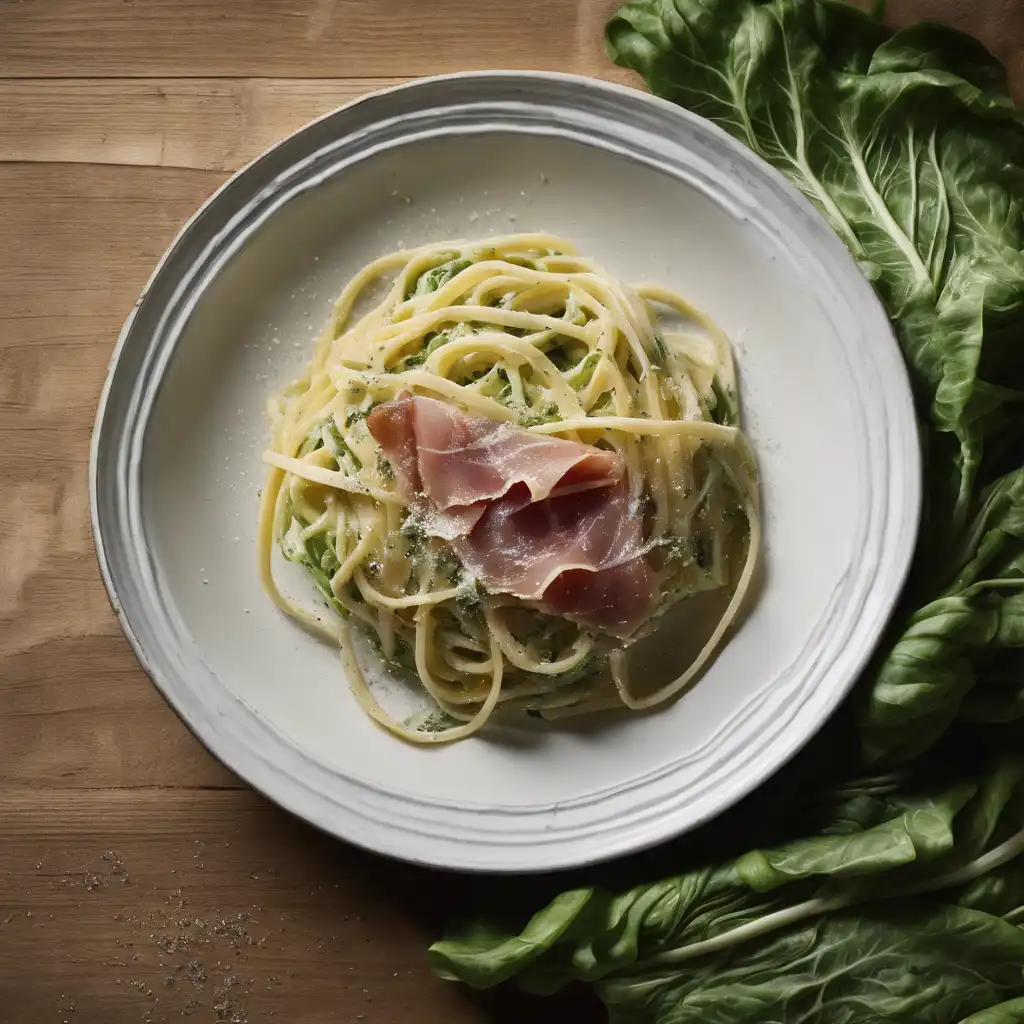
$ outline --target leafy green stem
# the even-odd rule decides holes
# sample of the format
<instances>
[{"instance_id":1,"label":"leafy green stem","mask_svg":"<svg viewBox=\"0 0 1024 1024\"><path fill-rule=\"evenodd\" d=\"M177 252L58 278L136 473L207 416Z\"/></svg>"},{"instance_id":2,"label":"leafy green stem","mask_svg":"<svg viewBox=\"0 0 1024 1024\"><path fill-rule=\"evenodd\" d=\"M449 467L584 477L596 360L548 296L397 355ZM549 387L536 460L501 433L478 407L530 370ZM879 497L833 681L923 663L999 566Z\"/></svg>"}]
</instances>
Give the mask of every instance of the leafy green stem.
<instances>
[{"instance_id":1,"label":"leafy green stem","mask_svg":"<svg viewBox=\"0 0 1024 1024\"><path fill-rule=\"evenodd\" d=\"M642 972L667 965L681 963L722 951L736 945L753 940L813 917L873 901L865 896L863 887L857 887L851 892L830 896L819 896L773 913L708 939L660 952L646 959L642 966ZM1024 852L1024 827L1017 834L984 855L947 874L902 888L880 892L873 900L888 900L926 894L963 886L1008 863ZM834 883L827 883L823 891L834 889Z\"/></svg>"}]
</instances>

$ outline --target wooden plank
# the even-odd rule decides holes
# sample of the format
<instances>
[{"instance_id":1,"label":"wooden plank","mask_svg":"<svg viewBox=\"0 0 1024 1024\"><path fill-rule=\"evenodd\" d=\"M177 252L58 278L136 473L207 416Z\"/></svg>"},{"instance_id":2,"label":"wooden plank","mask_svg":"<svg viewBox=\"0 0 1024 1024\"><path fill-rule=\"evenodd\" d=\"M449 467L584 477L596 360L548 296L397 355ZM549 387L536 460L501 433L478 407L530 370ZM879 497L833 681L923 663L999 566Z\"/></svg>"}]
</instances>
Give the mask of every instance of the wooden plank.
<instances>
[{"instance_id":1,"label":"wooden plank","mask_svg":"<svg viewBox=\"0 0 1024 1024\"><path fill-rule=\"evenodd\" d=\"M474 0L422 3L417 0L258 0L133 0L0 0L0 77L241 77L314 78L415 76L488 68L530 68L614 75L602 50L603 25L617 6L616 0L521 0L514 4L481 4ZM978 37L1006 64L1018 86L1024 81L1024 6L1012 0L888 0L887 19L896 26L930 18L950 23ZM864 7L874 0L857 0Z\"/></svg>"},{"instance_id":2,"label":"wooden plank","mask_svg":"<svg viewBox=\"0 0 1024 1024\"><path fill-rule=\"evenodd\" d=\"M49 165L0 164L0 222L4 227L4 244L0 249L0 344L4 352L0 389L0 470L8 485L0 494L5 510L7 537L22 538L34 522L38 525L36 545L53 549L47 557L83 556L91 552L83 487L91 426L109 355L121 324L160 255L182 223L223 178L206 172ZM77 535L71 548L50 545L49 528L57 528L69 492L36 493L32 487L73 488ZM23 582L17 572L0 577L0 595L8 595ZM20 650L40 640L21 631L15 640ZM0 653L10 650L10 637L0 638ZM35 564L26 550L26 573Z\"/></svg>"},{"instance_id":3,"label":"wooden plank","mask_svg":"<svg viewBox=\"0 0 1024 1024\"><path fill-rule=\"evenodd\" d=\"M0 993L3 1020L18 1024L66 1020L75 1024L110 1024L114 1021L281 1021L290 1024L475 1024L512 1022L595 1024L604 1017L586 1001L558 1001L545 1008L507 992L482 1005L464 990L431 977L424 954L452 903L466 903L465 888L492 890L501 883L468 880L398 865L348 848L279 811L249 791L192 793L170 790L71 794L16 790L0 795Z\"/></svg>"},{"instance_id":4,"label":"wooden plank","mask_svg":"<svg viewBox=\"0 0 1024 1024\"><path fill-rule=\"evenodd\" d=\"M43 165L0 164L0 211L4 242L0 252L0 322L41 317L108 317L110 325L120 325L157 260L183 222L224 179L224 174L194 171ZM104 362L117 335L96 339L107 346L99 361ZM13 329L4 324L4 335Z\"/></svg>"},{"instance_id":5,"label":"wooden plank","mask_svg":"<svg viewBox=\"0 0 1024 1024\"><path fill-rule=\"evenodd\" d=\"M5 125L0 134L0 161L58 161L206 169L231 172L307 122L377 88L398 83L403 79L318 80L214 79L37 79L33 80L0 80L0 115Z\"/></svg>"},{"instance_id":6,"label":"wooden plank","mask_svg":"<svg viewBox=\"0 0 1024 1024\"><path fill-rule=\"evenodd\" d=\"M245 784L212 758L181 724L141 670L110 614L102 616L111 635L62 636L3 659L4 686L0 687L0 787L21 786L103 789L111 787L157 787L238 788ZM59 584L67 589L95 589L97 572L93 556ZM47 599L37 582L22 595L22 602L35 610L34 620Z\"/></svg>"},{"instance_id":7,"label":"wooden plank","mask_svg":"<svg viewBox=\"0 0 1024 1024\"><path fill-rule=\"evenodd\" d=\"M326 79L271 80L267 79L62 79L0 80L0 161L53 161L190 168L223 171L236 170L273 144L310 121L372 91L405 81L401 78L336 80ZM614 69L608 66L605 77L614 77Z\"/></svg>"},{"instance_id":8,"label":"wooden plank","mask_svg":"<svg viewBox=\"0 0 1024 1024\"><path fill-rule=\"evenodd\" d=\"M424 3L419 0L258 0L138 0L132 4L121 0L0 0L0 76L157 77L353 77L438 74L473 69L516 67L589 72L594 53L601 57L601 28L615 0L520 0L513 4L481 3L477 0L447 0L443 3Z\"/></svg>"},{"instance_id":9,"label":"wooden plank","mask_svg":"<svg viewBox=\"0 0 1024 1024\"><path fill-rule=\"evenodd\" d=\"M122 322L153 265L181 223L222 177L201 172L88 167L0 165L0 221L4 226L4 244L0 248L0 480L0 712L0 784L84 787L168 785L233 787L239 783L184 730L140 670L120 632L99 577L89 527L87 464L92 422L109 355Z\"/></svg>"}]
</instances>

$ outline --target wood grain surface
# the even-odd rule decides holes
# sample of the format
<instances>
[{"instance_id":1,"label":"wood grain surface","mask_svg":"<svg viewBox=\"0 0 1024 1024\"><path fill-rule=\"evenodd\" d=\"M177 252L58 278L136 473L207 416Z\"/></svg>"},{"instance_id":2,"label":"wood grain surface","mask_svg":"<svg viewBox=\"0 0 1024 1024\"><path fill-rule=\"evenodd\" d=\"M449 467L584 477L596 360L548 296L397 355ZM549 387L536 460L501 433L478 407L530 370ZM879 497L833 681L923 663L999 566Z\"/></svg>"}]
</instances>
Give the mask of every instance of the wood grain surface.
<instances>
[{"instance_id":1,"label":"wood grain surface","mask_svg":"<svg viewBox=\"0 0 1024 1024\"><path fill-rule=\"evenodd\" d=\"M204 751L171 713L136 664L108 605L93 553L88 520L88 440L106 365L120 325L156 261L184 220L232 171L297 126L366 91L418 75L485 67L550 68L630 81L604 59L600 31L615 2L604 0L518 0L513 5L464 0L11 0L0 0L0 1024L197 1021L402 1024L558 1021L585 1024L603 1019L589 997L576 992L542 1005L510 992L482 999L429 976L423 950L454 905L472 905L507 893L508 883L429 873L379 860L323 836L265 802ZM1024 72L1024 4L1019 0L890 0L894 22L936 16L976 33L1011 66L1019 89Z\"/></svg>"}]
</instances>

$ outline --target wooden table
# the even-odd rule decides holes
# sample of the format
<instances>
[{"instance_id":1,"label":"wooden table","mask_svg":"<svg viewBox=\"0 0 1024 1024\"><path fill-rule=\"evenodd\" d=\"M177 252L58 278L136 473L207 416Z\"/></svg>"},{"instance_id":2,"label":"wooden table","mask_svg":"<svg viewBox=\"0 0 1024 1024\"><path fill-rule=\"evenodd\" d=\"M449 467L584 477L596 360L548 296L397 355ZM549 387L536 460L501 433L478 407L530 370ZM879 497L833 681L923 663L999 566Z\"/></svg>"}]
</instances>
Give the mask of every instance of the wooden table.
<instances>
[{"instance_id":1,"label":"wooden table","mask_svg":"<svg viewBox=\"0 0 1024 1024\"><path fill-rule=\"evenodd\" d=\"M598 1021L602 1015L587 999L571 995L544 1008L509 994L483 1000L430 977L422 954L453 903L489 899L508 883L474 881L409 869L365 855L327 838L266 803L205 752L172 714L138 667L111 612L94 560L88 517L87 459L90 429L108 358L122 321L160 254L186 217L236 168L305 121L368 90L419 75L490 66L555 69L629 80L607 64L600 40L609 0L527 0L502 4L467 0L0 0L0 1023L114 1024L127 1021L388 1022ZM1011 65L1019 83L1024 71L1023 0L891 0L891 14L903 22L931 13L977 33Z\"/></svg>"}]
</instances>

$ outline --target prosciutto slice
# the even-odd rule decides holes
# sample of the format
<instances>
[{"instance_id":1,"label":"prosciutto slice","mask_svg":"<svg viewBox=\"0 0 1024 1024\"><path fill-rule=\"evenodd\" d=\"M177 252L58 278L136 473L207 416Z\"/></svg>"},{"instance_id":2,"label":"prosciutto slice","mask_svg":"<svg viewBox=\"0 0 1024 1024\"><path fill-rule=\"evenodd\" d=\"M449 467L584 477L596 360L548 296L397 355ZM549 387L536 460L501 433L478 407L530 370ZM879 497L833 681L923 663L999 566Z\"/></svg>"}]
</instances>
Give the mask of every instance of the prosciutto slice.
<instances>
[{"instance_id":1,"label":"prosciutto slice","mask_svg":"<svg viewBox=\"0 0 1024 1024\"><path fill-rule=\"evenodd\" d=\"M465 413L431 398L405 396L375 408L366 423L395 470L397 482L412 503L422 504L430 514L431 532L450 541L467 569L491 590L540 602L554 613L622 638L630 637L651 612L656 595L656 579L643 554L641 518L631 512L622 459L617 454L576 442L533 434L523 429Z\"/></svg>"}]
</instances>

